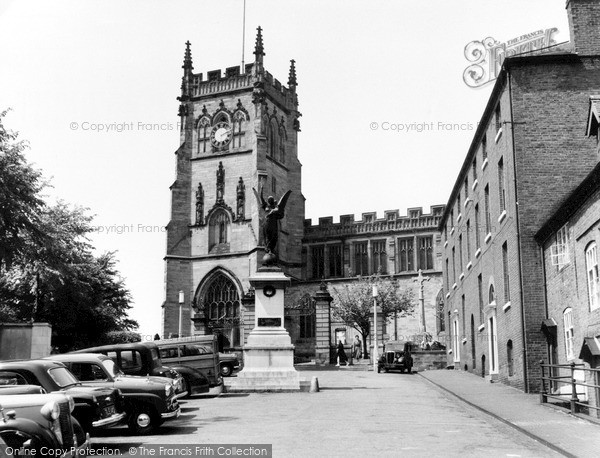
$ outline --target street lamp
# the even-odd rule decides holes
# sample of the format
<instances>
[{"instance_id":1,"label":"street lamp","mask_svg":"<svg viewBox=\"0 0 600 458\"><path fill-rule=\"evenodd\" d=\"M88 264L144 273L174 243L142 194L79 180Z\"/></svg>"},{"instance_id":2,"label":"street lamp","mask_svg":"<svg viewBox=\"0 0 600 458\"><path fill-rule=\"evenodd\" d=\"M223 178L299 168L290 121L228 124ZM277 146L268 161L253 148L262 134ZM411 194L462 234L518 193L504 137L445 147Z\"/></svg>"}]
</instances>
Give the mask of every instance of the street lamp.
<instances>
[{"instance_id":1,"label":"street lamp","mask_svg":"<svg viewBox=\"0 0 600 458\"><path fill-rule=\"evenodd\" d=\"M182 337L182 314L183 306L185 299L184 295L184 291L180 290L179 292L179 296L178 300L179 304L179 320L178 337Z\"/></svg>"},{"instance_id":2,"label":"street lamp","mask_svg":"<svg viewBox=\"0 0 600 458\"><path fill-rule=\"evenodd\" d=\"M378 354L377 331L377 299L378 293L377 286L373 286L372 294L374 302L374 347L372 353L373 363L373 367L374 371L377 371L378 359Z\"/></svg>"}]
</instances>

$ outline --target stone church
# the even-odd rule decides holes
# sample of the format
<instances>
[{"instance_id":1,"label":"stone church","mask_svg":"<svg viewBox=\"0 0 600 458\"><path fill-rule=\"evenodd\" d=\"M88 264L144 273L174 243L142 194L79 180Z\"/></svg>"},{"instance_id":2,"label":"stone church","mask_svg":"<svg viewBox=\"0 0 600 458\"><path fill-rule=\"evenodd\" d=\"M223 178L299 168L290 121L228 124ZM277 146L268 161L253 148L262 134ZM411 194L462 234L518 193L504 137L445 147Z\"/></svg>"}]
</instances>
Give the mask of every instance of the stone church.
<instances>
[{"instance_id":1,"label":"stone church","mask_svg":"<svg viewBox=\"0 0 600 458\"><path fill-rule=\"evenodd\" d=\"M361 220L355 220L354 215L341 215L337 224L332 217L319 218L317 226L305 218L305 206L301 186L301 166L297 144L300 128L295 61L291 60L287 85L283 85L265 69L261 27L257 31L253 63L208 72L194 74L190 44L186 42L179 111L181 121L180 146L176 153L176 180L171 186L171 216L167 228L167 246L165 260L165 300L162 306L163 336L217 333L222 349L240 349L254 322L254 297L248 279L260 267L264 249L259 226L259 193L279 199L287 190L292 190L281 221L278 248L279 264L291 281L285 297L285 326L292 338L298 359L310 360L320 351L327 354L330 345L340 339L349 342L357 331L335 321L330 311L326 286L347 284L362 276L378 272L397 278L408 288L414 288L416 302L419 286L423 285L423 301L427 331L435 335L443 324L436 311L443 306L440 239L437 228L444 210L444 205L434 206L427 215L419 208L409 208L406 216L401 216L398 210L386 211L382 219L374 213L363 213ZM422 329L419 304L415 304L415 316L398 317L392 322L378 324L379 333L390 339L413 334ZM415 281L419 270L423 271L424 281Z\"/></svg>"}]
</instances>

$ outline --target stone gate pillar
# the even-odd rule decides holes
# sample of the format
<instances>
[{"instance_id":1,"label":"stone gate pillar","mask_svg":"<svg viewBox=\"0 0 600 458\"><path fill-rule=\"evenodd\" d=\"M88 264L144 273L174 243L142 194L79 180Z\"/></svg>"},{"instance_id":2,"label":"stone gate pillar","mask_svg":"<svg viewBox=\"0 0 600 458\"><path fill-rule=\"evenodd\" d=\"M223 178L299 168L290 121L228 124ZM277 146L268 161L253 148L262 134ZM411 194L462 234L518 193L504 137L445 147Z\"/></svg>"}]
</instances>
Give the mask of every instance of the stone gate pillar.
<instances>
[{"instance_id":1,"label":"stone gate pillar","mask_svg":"<svg viewBox=\"0 0 600 458\"><path fill-rule=\"evenodd\" d=\"M312 297L315 301L316 315L316 333L315 362L318 364L329 364L330 360L331 332L331 313L330 306L332 298L328 291L325 283L321 283L319 291Z\"/></svg>"}]
</instances>

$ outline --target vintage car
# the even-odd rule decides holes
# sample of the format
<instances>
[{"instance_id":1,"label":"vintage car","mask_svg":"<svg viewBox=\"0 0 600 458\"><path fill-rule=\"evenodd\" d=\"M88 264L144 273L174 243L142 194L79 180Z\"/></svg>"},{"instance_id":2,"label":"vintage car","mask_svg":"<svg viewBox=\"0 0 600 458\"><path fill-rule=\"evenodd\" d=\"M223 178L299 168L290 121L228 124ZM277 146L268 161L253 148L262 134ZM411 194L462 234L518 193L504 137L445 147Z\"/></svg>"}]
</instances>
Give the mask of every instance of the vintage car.
<instances>
[{"instance_id":1,"label":"vintage car","mask_svg":"<svg viewBox=\"0 0 600 458\"><path fill-rule=\"evenodd\" d=\"M177 418L180 414L180 408L176 398L171 378L130 376L125 375L114 361L106 355L91 353L82 353L74 354L53 355L47 358L62 362L85 386L100 386L119 389L123 395L128 418L127 423L130 429L137 435L150 434L166 420Z\"/></svg>"},{"instance_id":2,"label":"vintage car","mask_svg":"<svg viewBox=\"0 0 600 458\"><path fill-rule=\"evenodd\" d=\"M46 360L29 360L25 361L10 361L0 362L0 396L5 389L8 395L12 385L38 385L49 393L60 392L68 394L74 399L75 404L73 415L79 422L86 432L90 432L94 428L114 426L124 421L126 417L121 393L116 389L111 388L83 386L69 370L61 362Z\"/></svg>"},{"instance_id":3,"label":"vintage car","mask_svg":"<svg viewBox=\"0 0 600 458\"><path fill-rule=\"evenodd\" d=\"M186 337L157 340L153 342L158 346L161 358L164 363L170 366L175 365L185 365L200 370L203 374L207 376L212 386L218 385L222 383L221 377L231 376L234 370L240 368L240 363L236 353L219 353L218 346L217 336L211 335Z\"/></svg>"},{"instance_id":4,"label":"vintage car","mask_svg":"<svg viewBox=\"0 0 600 458\"><path fill-rule=\"evenodd\" d=\"M14 450L14 456L48 454L51 449L53 455L58 457L75 456L86 456L89 445L89 435L84 432L82 427L72 415L74 407L74 400L68 395L61 393L52 394L24 394L0 395L0 437L7 446Z\"/></svg>"},{"instance_id":5,"label":"vintage car","mask_svg":"<svg viewBox=\"0 0 600 458\"><path fill-rule=\"evenodd\" d=\"M210 384L208 378L199 370L183 365L164 366L160 357L158 347L152 342L117 344L95 347L79 350L72 353L100 353L108 356L117 364L126 375L147 376L160 376L174 378L177 382L181 377L181 384L177 391L178 396L206 393L210 391Z\"/></svg>"},{"instance_id":6,"label":"vintage car","mask_svg":"<svg viewBox=\"0 0 600 458\"><path fill-rule=\"evenodd\" d=\"M377 369L378 373L382 370L385 372L398 370L403 373L405 372L412 373L413 359L411 353L415 343L408 341L389 341L384 344L383 354L382 354L378 361Z\"/></svg>"}]
</instances>

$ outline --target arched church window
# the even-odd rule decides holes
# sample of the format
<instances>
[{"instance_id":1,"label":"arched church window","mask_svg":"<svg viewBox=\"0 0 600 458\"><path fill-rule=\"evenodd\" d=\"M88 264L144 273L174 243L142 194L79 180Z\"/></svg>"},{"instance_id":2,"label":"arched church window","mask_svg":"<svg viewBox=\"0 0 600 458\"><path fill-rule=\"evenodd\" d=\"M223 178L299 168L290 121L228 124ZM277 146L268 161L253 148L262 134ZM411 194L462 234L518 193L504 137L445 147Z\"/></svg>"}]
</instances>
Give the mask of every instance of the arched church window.
<instances>
[{"instance_id":1,"label":"arched church window","mask_svg":"<svg viewBox=\"0 0 600 458\"><path fill-rule=\"evenodd\" d=\"M277 133L278 130L275 121L271 121L269 124L268 139L268 152L271 157L275 159L277 158L279 137Z\"/></svg>"},{"instance_id":2,"label":"arched church window","mask_svg":"<svg viewBox=\"0 0 600 458\"><path fill-rule=\"evenodd\" d=\"M283 127L281 127L279 131L279 137L278 135L279 143L278 147L279 151L279 161L284 164L286 159L285 154L285 131Z\"/></svg>"},{"instance_id":3,"label":"arched church window","mask_svg":"<svg viewBox=\"0 0 600 458\"><path fill-rule=\"evenodd\" d=\"M216 248L220 250L228 250L229 246L229 231L230 221L229 217L225 211L218 211L211 216L209 224L209 252Z\"/></svg>"},{"instance_id":4,"label":"arched church window","mask_svg":"<svg viewBox=\"0 0 600 458\"><path fill-rule=\"evenodd\" d=\"M242 146L242 142L244 135L245 127L245 123L247 120L245 113L241 111L237 111L234 115L233 126L232 125L233 133L233 148L239 148Z\"/></svg>"},{"instance_id":5,"label":"arched church window","mask_svg":"<svg viewBox=\"0 0 600 458\"><path fill-rule=\"evenodd\" d=\"M210 139L210 123L207 118L203 118L199 121L197 130L198 142L198 153L206 153Z\"/></svg>"},{"instance_id":6,"label":"arched church window","mask_svg":"<svg viewBox=\"0 0 600 458\"><path fill-rule=\"evenodd\" d=\"M220 335L226 341L225 346L236 346L240 345L240 301L238 291L233 281L228 277L222 273L218 273L211 279L202 299L202 303L206 311L209 322L209 326L215 334Z\"/></svg>"}]
</instances>

